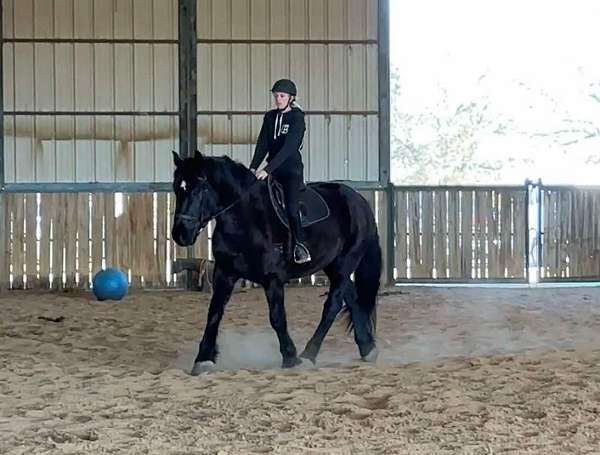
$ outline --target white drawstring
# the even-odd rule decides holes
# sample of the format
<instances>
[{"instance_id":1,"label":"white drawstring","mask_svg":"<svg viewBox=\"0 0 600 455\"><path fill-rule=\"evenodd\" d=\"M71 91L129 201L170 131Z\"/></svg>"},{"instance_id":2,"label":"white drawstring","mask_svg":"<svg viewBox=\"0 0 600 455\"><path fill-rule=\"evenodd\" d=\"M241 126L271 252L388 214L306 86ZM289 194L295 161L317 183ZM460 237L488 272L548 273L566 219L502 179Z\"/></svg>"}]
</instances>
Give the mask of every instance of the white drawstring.
<instances>
[{"instance_id":1,"label":"white drawstring","mask_svg":"<svg viewBox=\"0 0 600 455\"><path fill-rule=\"evenodd\" d=\"M283 113L278 112L276 116L274 128L274 135L273 139L275 139L279 136L281 135L282 124L283 118ZM279 128L278 125L278 121L279 123Z\"/></svg>"},{"instance_id":2,"label":"white drawstring","mask_svg":"<svg viewBox=\"0 0 600 455\"><path fill-rule=\"evenodd\" d=\"M277 136L280 136L281 134L283 119L283 114L282 112L280 119L279 127L278 131Z\"/></svg>"}]
</instances>

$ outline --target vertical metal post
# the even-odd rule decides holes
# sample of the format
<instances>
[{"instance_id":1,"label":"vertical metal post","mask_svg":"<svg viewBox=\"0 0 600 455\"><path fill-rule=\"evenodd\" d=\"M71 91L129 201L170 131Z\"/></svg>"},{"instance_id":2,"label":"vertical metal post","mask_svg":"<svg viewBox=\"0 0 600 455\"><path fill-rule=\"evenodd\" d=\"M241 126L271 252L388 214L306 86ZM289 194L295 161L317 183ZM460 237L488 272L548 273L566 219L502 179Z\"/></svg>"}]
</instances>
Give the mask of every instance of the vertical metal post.
<instances>
[{"instance_id":1,"label":"vertical metal post","mask_svg":"<svg viewBox=\"0 0 600 455\"><path fill-rule=\"evenodd\" d=\"M386 269L385 273L387 286L394 281L393 273L394 269L395 248L394 246L395 230L395 194L394 187L391 183L390 169L391 165L390 142L390 66L389 59L390 51L389 28L389 0L378 0L378 27L377 32L378 40L378 80L379 142L379 184L385 188L386 200L386 216L387 232L385 258Z\"/></svg>"},{"instance_id":2,"label":"vertical metal post","mask_svg":"<svg viewBox=\"0 0 600 455\"><path fill-rule=\"evenodd\" d=\"M4 37L3 32L3 15L2 0L0 0L0 193L4 191L5 183L4 153L4 105L3 90L4 92L3 73Z\"/></svg>"},{"instance_id":3,"label":"vertical metal post","mask_svg":"<svg viewBox=\"0 0 600 455\"><path fill-rule=\"evenodd\" d=\"M9 269L8 264L9 246L8 244L9 234L5 229L8 225L7 221L8 215L6 208L6 193L0 191L0 291L8 288L9 278Z\"/></svg>"},{"instance_id":4,"label":"vertical metal post","mask_svg":"<svg viewBox=\"0 0 600 455\"><path fill-rule=\"evenodd\" d=\"M387 207L386 211L387 223L387 248L385 253L386 255L386 273L387 279L386 285L391 285L394 281L395 253L395 188L392 183L388 183L386 190L386 201Z\"/></svg>"},{"instance_id":5,"label":"vertical metal post","mask_svg":"<svg viewBox=\"0 0 600 455\"><path fill-rule=\"evenodd\" d=\"M378 5L378 97L379 122L379 184L386 187L390 181L390 76L389 49L390 45L389 34L389 0L379 0Z\"/></svg>"},{"instance_id":6,"label":"vertical metal post","mask_svg":"<svg viewBox=\"0 0 600 455\"><path fill-rule=\"evenodd\" d=\"M537 188L537 244L538 262L537 266L538 272L538 281L541 281L543 268L542 235L543 231L542 218L543 203L542 202L542 183L541 179L538 179Z\"/></svg>"},{"instance_id":7,"label":"vertical metal post","mask_svg":"<svg viewBox=\"0 0 600 455\"><path fill-rule=\"evenodd\" d=\"M197 90L196 86L197 74L197 33L196 29L197 17L196 0L178 0L179 21L178 26L179 84L179 134L180 140L179 149L182 157L192 157L197 147ZM186 276L186 288L190 290L193 286L193 272L188 270ZM188 247L187 252L187 258L193 258L193 247Z\"/></svg>"},{"instance_id":8,"label":"vertical metal post","mask_svg":"<svg viewBox=\"0 0 600 455\"><path fill-rule=\"evenodd\" d=\"M197 94L196 85L197 63L196 0L179 0L178 52L179 58L179 112L180 154L184 157L192 157L197 147Z\"/></svg>"},{"instance_id":9,"label":"vertical metal post","mask_svg":"<svg viewBox=\"0 0 600 455\"><path fill-rule=\"evenodd\" d=\"M4 153L4 105L3 92L4 88L3 77L3 57L4 47L3 24L3 17L2 0L0 0L0 291L4 288L9 281L9 271L5 268L7 253L7 243L9 234L6 231L5 227L7 226L6 219L7 215L6 211L5 196L4 192L5 184Z\"/></svg>"},{"instance_id":10,"label":"vertical metal post","mask_svg":"<svg viewBox=\"0 0 600 455\"><path fill-rule=\"evenodd\" d=\"M531 182L527 178L525 181L525 227L524 225L525 233L525 278L528 285L530 282L530 260L529 255L530 251L529 218L529 207L531 186Z\"/></svg>"}]
</instances>

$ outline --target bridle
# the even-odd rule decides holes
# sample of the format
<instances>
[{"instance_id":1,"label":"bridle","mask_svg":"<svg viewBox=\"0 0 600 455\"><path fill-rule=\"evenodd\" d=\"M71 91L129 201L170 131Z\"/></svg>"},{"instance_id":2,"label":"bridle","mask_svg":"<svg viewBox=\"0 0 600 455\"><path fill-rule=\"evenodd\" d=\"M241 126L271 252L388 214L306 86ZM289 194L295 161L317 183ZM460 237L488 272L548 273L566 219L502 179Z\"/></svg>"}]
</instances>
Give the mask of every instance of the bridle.
<instances>
[{"instance_id":1,"label":"bridle","mask_svg":"<svg viewBox=\"0 0 600 455\"><path fill-rule=\"evenodd\" d=\"M227 212L240 202L242 198L240 197L233 202L229 204L229 205L213 214L208 218L207 223L219 217ZM209 184L205 182L205 186L202 190L202 195L200 211L201 217L204 213L206 197L206 193L208 193L208 188ZM187 221L200 222L198 218L193 216L184 214L176 213L174 216L175 219L179 219ZM256 184L261 181L257 179L243 191L246 192Z\"/></svg>"},{"instance_id":2,"label":"bridle","mask_svg":"<svg viewBox=\"0 0 600 455\"><path fill-rule=\"evenodd\" d=\"M202 193L200 209L200 220L196 217L189 215L179 213L175 213L174 218L176 220L178 219L187 221L191 221L199 224L204 212L206 196L207 195L203 194L209 192L205 182L205 186L202 190Z\"/></svg>"}]
</instances>

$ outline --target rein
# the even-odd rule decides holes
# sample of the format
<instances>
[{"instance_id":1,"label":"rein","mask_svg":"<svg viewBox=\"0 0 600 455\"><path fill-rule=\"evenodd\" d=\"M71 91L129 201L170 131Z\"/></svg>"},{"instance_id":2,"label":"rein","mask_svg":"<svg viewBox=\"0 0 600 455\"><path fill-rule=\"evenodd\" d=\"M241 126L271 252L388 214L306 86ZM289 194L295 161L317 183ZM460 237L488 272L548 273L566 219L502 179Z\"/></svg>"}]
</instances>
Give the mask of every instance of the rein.
<instances>
[{"instance_id":1,"label":"rein","mask_svg":"<svg viewBox=\"0 0 600 455\"><path fill-rule=\"evenodd\" d=\"M227 212L241 201L241 197L240 197L232 203L230 204L226 207L222 209L215 214L211 216L209 220L215 219ZM257 180L250 185L244 190L245 192L249 191L252 187L262 181L257 179Z\"/></svg>"},{"instance_id":2,"label":"rein","mask_svg":"<svg viewBox=\"0 0 600 455\"><path fill-rule=\"evenodd\" d=\"M209 217L208 222L219 217L231 209L241 201L241 196L224 208L218 211L214 214ZM189 215L181 214L175 214L175 217L184 220L197 222L201 221L197 218ZM244 193L248 192L253 186L261 182L262 181L256 178L256 181L244 189ZM202 199L202 211L204 208L204 204L205 196ZM206 188L201 191L204 193L208 191Z\"/></svg>"},{"instance_id":3,"label":"rein","mask_svg":"<svg viewBox=\"0 0 600 455\"><path fill-rule=\"evenodd\" d=\"M232 208L238 203L241 201L241 198L239 198L228 206L223 209L219 211L215 214L211 216L210 220L215 219L223 214Z\"/></svg>"}]
</instances>

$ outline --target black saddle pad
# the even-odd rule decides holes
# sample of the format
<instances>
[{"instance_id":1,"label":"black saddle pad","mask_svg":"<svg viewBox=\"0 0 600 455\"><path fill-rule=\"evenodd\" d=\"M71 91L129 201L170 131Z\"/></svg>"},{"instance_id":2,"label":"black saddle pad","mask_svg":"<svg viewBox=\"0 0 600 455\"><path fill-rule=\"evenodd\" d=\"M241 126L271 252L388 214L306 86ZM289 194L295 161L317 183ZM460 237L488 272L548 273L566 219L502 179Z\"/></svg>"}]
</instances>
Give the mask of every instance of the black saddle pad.
<instances>
[{"instance_id":1,"label":"black saddle pad","mask_svg":"<svg viewBox=\"0 0 600 455\"><path fill-rule=\"evenodd\" d=\"M310 226L327 218L330 214L330 210L327 204L320 194L310 186L305 186L305 190L300 192L299 202L301 223L302 227ZM288 220L285 207L285 200L282 186L270 176L267 183L270 199L274 209L279 219L285 227L289 228Z\"/></svg>"}]
</instances>

